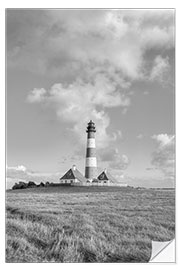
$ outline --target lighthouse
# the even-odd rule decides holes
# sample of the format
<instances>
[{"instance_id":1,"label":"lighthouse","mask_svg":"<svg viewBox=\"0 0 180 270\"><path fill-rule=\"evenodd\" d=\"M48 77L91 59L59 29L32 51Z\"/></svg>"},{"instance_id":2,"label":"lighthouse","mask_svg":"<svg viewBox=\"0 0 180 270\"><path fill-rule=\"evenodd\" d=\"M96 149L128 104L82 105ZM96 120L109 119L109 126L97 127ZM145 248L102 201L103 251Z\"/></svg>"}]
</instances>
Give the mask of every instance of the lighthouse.
<instances>
[{"instance_id":1,"label":"lighthouse","mask_svg":"<svg viewBox=\"0 0 180 270\"><path fill-rule=\"evenodd\" d=\"M91 119L90 122L88 124L86 132L87 132L87 140L86 157L85 172L85 176L88 180L92 181L93 179L97 177L97 164L96 155L95 138L95 134L96 130L95 128L95 124Z\"/></svg>"}]
</instances>

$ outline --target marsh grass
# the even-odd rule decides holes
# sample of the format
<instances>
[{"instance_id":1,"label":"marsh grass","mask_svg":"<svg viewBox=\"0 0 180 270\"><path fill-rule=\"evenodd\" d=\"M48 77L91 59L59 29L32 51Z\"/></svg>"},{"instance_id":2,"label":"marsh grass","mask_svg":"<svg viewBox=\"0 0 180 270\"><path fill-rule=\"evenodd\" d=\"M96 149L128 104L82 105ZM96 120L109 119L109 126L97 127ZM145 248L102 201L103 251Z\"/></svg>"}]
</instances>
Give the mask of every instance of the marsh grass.
<instances>
[{"instance_id":1,"label":"marsh grass","mask_svg":"<svg viewBox=\"0 0 180 270\"><path fill-rule=\"evenodd\" d=\"M28 191L17 190L7 192L6 201L7 212L6 225L6 261L9 262L147 262L151 255L151 240L158 241L168 241L175 237L175 229L174 190L140 190L129 188L81 188L77 187L65 188L55 187L53 188L33 188Z\"/></svg>"}]
</instances>

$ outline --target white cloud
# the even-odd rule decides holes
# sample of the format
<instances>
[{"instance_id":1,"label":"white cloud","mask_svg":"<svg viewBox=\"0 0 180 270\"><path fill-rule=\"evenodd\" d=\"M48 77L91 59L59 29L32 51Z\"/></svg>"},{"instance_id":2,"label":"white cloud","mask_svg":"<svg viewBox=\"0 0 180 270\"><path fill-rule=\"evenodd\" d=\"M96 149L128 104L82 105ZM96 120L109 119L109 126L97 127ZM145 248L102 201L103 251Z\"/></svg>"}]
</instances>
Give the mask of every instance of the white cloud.
<instances>
[{"instance_id":1,"label":"white cloud","mask_svg":"<svg viewBox=\"0 0 180 270\"><path fill-rule=\"evenodd\" d=\"M16 12L13 12L15 19L19 22L16 35L10 43L9 47L18 48L16 57L10 53L10 62L24 64L32 70L37 72L37 67L50 77L52 73L56 77L60 77L60 84L55 84L48 93L44 88L32 90L28 97L30 103L47 101L47 98L56 104L56 111L58 116L65 120L79 123L74 125L74 130L77 131L80 127L79 118L81 125L90 120L90 117L99 122L102 129L102 136L106 137L105 129L109 126L109 118L105 109L97 109L98 105L104 108L119 106L124 106L122 113L126 113L130 101L127 96L128 90L134 80L144 79L147 80L146 61L145 55L148 50L157 47L165 50L174 46L173 41L173 26L173 10L147 10L143 11L139 10L131 11L123 10L77 11L68 11L52 10L44 12L42 11L37 13L39 18L35 16L36 12L32 15L32 19L29 14L19 12L16 19ZM153 68L150 75L150 80L162 80L164 72L169 68L168 58L163 58L159 55L155 58ZM31 26L24 20L27 15L30 22L33 19ZM19 45L19 39L24 41Z\"/></svg>"},{"instance_id":2,"label":"white cloud","mask_svg":"<svg viewBox=\"0 0 180 270\"><path fill-rule=\"evenodd\" d=\"M50 90L35 88L28 96L29 103L47 103L53 105L56 111L58 118L69 123L73 124L73 131L77 134L83 134L84 127L91 118L95 121L98 128L97 137L97 143L99 147L105 147L117 137L107 133L107 129L110 124L110 119L107 112L107 108L122 106L122 113L125 114L130 103L129 94L129 89L133 81L140 80L147 80L146 59L146 54L149 50L156 49L162 49L165 55L166 49L174 47L174 22L173 18L174 14L173 10L81 10L36 10L31 12L11 10L7 20L8 66L14 67L18 67L40 73L48 77L58 78L60 83L52 86ZM150 77L151 80L161 79L168 65L168 58L164 58L157 56L154 61L154 65Z\"/></svg>"},{"instance_id":3,"label":"white cloud","mask_svg":"<svg viewBox=\"0 0 180 270\"><path fill-rule=\"evenodd\" d=\"M152 139L156 140L159 144L160 147L162 148L169 145L174 145L175 140L175 136L174 135L162 134L157 134L159 135L154 135L153 134Z\"/></svg>"},{"instance_id":4,"label":"white cloud","mask_svg":"<svg viewBox=\"0 0 180 270\"><path fill-rule=\"evenodd\" d=\"M40 102L44 100L44 97L46 93L46 90L43 88L40 89L34 88L28 96L27 101L31 103Z\"/></svg>"},{"instance_id":5,"label":"white cloud","mask_svg":"<svg viewBox=\"0 0 180 270\"><path fill-rule=\"evenodd\" d=\"M7 32L8 36L8 63L14 66L19 65L36 72L44 73L48 76L62 77L67 78L67 74L74 79L80 74L82 76L88 76L89 68L101 67L106 71L107 66L113 67L120 78L130 81L143 78L145 63L145 55L148 50L155 48L166 49L174 47L174 11L172 10L108 10L68 10L28 11L14 11L9 11Z\"/></svg>"},{"instance_id":6,"label":"white cloud","mask_svg":"<svg viewBox=\"0 0 180 270\"><path fill-rule=\"evenodd\" d=\"M12 170L25 172L27 170L25 166L23 165L19 165L14 167L8 167L7 165L6 169L8 170Z\"/></svg>"},{"instance_id":7,"label":"white cloud","mask_svg":"<svg viewBox=\"0 0 180 270\"><path fill-rule=\"evenodd\" d=\"M151 71L150 77L149 79L153 81L154 80L164 81L162 80L164 79L165 81L165 75L167 78L167 71L168 73L170 67L168 58L163 58L159 55L154 59L154 63Z\"/></svg>"},{"instance_id":8,"label":"white cloud","mask_svg":"<svg viewBox=\"0 0 180 270\"><path fill-rule=\"evenodd\" d=\"M144 29L144 31L142 33L142 44L147 48L145 49L156 48L161 48L165 46L165 47L170 48L174 46L174 34L173 29L172 27L166 28L161 28L157 26L155 26L150 28Z\"/></svg>"},{"instance_id":9,"label":"white cloud","mask_svg":"<svg viewBox=\"0 0 180 270\"><path fill-rule=\"evenodd\" d=\"M152 157L152 162L151 160L152 165L161 170L164 175L166 179L174 180L175 174L175 136L173 135L164 134L160 134L158 135L153 135L152 138L156 141L157 145L157 149L153 152Z\"/></svg>"},{"instance_id":10,"label":"white cloud","mask_svg":"<svg viewBox=\"0 0 180 270\"><path fill-rule=\"evenodd\" d=\"M97 75L92 83L86 83L81 80L77 80L73 83L68 85L58 84L53 85L49 91L44 90L40 89L35 89L29 93L28 99L31 103L42 102L42 101L53 106L55 108L57 116L60 120L72 124L72 131L78 135L84 144L84 129L91 118L96 124L97 128L97 132L96 136L97 146L101 148L107 146L110 142L114 140L121 135L120 133L112 135L107 134L107 129L110 123L109 115L105 112L105 108L116 107L118 106L127 107L130 105L130 101L128 95L124 93L124 91L117 83L113 83L109 78L104 75Z\"/></svg>"},{"instance_id":11,"label":"white cloud","mask_svg":"<svg viewBox=\"0 0 180 270\"><path fill-rule=\"evenodd\" d=\"M106 149L102 149L98 154L101 162L107 162L109 167L112 169L117 170L124 170L128 167L130 162L128 157L126 155L122 154L120 154L118 149L116 148L112 148L110 147Z\"/></svg>"},{"instance_id":12,"label":"white cloud","mask_svg":"<svg viewBox=\"0 0 180 270\"><path fill-rule=\"evenodd\" d=\"M138 134L136 138L139 139L141 139L145 136L142 134Z\"/></svg>"},{"instance_id":13,"label":"white cloud","mask_svg":"<svg viewBox=\"0 0 180 270\"><path fill-rule=\"evenodd\" d=\"M110 163L110 167L117 170L123 170L127 169L128 166L130 162L128 157L125 155L124 154L122 155L118 152L117 152L114 157L114 161L113 159Z\"/></svg>"}]
</instances>

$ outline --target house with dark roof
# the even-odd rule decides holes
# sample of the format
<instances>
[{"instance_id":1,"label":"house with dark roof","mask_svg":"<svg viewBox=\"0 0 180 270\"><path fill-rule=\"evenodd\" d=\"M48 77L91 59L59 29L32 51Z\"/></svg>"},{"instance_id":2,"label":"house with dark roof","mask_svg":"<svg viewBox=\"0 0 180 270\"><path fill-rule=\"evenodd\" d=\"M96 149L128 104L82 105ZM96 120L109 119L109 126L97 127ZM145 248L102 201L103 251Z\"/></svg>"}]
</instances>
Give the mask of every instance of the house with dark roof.
<instances>
[{"instance_id":1,"label":"house with dark roof","mask_svg":"<svg viewBox=\"0 0 180 270\"><path fill-rule=\"evenodd\" d=\"M108 186L108 184L113 185L123 186L127 186L127 184L125 183L119 183L107 170L106 168L97 178L99 183L103 184L103 185L107 184Z\"/></svg>"},{"instance_id":2,"label":"house with dark roof","mask_svg":"<svg viewBox=\"0 0 180 270\"><path fill-rule=\"evenodd\" d=\"M67 171L60 179L60 184L71 185L75 183L79 183L80 184L86 183L87 180L76 167L77 166L73 165L72 168Z\"/></svg>"},{"instance_id":3,"label":"house with dark roof","mask_svg":"<svg viewBox=\"0 0 180 270\"><path fill-rule=\"evenodd\" d=\"M107 170L106 168L97 178L100 183L116 183L117 181Z\"/></svg>"}]
</instances>

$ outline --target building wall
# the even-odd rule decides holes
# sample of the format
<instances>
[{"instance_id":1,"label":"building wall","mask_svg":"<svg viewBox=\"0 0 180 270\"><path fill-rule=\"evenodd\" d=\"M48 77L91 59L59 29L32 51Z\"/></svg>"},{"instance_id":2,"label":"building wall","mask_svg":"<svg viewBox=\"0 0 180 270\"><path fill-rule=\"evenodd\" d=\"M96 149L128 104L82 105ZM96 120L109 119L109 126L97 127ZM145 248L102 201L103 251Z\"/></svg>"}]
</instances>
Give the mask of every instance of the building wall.
<instances>
[{"instance_id":1,"label":"building wall","mask_svg":"<svg viewBox=\"0 0 180 270\"><path fill-rule=\"evenodd\" d=\"M70 184L78 182L80 182L76 179L61 179L60 182L62 184Z\"/></svg>"},{"instance_id":2,"label":"building wall","mask_svg":"<svg viewBox=\"0 0 180 270\"><path fill-rule=\"evenodd\" d=\"M110 182L104 183L99 183L101 182L96 183L88 182L90 183L85 182L87 183L78 182L80 183L74 183L71 185L76 186L114 186L123 187L127 187L128 185L124 183L108 183Z\"/></svg>"}]
</instances>

